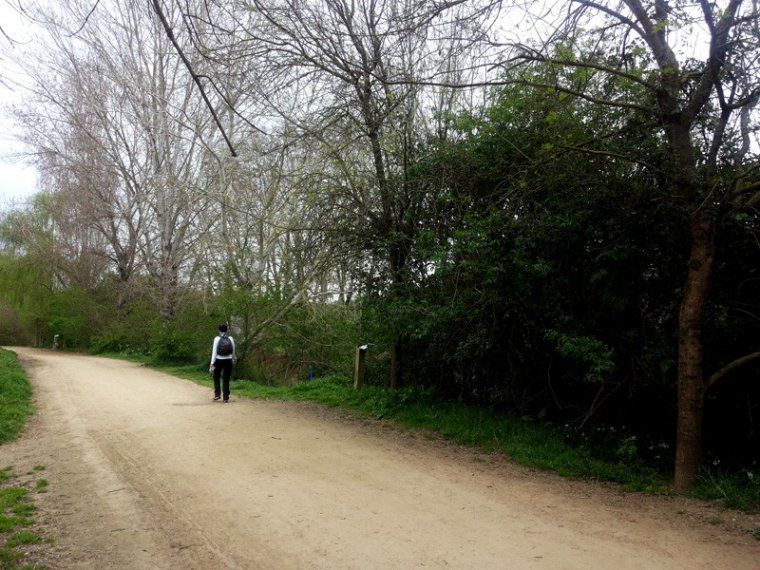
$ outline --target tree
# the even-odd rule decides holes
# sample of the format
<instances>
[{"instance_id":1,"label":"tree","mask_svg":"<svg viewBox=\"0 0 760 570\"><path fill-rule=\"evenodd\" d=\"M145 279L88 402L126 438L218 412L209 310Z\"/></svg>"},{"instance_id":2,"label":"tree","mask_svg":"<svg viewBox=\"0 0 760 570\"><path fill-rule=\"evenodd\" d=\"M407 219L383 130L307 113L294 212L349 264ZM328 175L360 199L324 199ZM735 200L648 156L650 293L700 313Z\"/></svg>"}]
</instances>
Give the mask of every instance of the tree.
<instances>
[{"instance_id":1,"label":"tree","mask_svg":"<svg viewBox=\"0 0 760 570\"><path fill-rule=\"evenodd\" d=\"M543 45L511 44L517 53L508 62L506 83L517 83L574 97L611 110L620 117L616 127L620 132L636 124L659 133L670 160L661 174L673 190L673 201L682 207L690 221L690 251L679 312L678 360L678 419L674 487L681 492L693 486L699 466L705 392L712 386L703 369L702 329L715 265L716 239L725 220L760 204L757 151L751 141L756 129L753 111L760 96L757 2L744 0L694 3L632 0L605 2L572 0ZM650 169L647 158L633 149L626 154L607 152L603 144L613 133L574 150L606 156L611 160L626 160ZM683 36L708 38L709 48L702 59L686 56L679 50L678 41ZM760 354L754 353L726 365L725 371Z\"/></svg>"},{"instance_id":2,"label":"tree","mask_svg":"<svg viewBox=\"0 0 760 570\"><path fill-rule=\"evenodd\" d=\"M253 78L250 93L262 100L305 141L318 145L328 162L327 177L332 166L341 178L326 201L339 208L345 240L368 252L378 268L376 279L391 297L402 295L407 283L407 262L417 226L415 212L422 199L418 189L409 183L409 169L420 140L416 122L432 107L451 104L452 96L424 94L415 78L457 75L452 63L482 37L482 25L494 4L490 2L459 3L327 0L310 4L295 1L261 2L256 0L246 4L207 2L200 11L186 13L197 46L207 59L204 69L207 74ZM390 347L390 388L401 385L404 336L395 330Z\"/></svg>"},{"instance_id":3,"label":"tree","mask_svg":"<svg viewBox=\"0 0 760 570\"><path fill-rule=\"evenodd\" d=\"M78 27L72 30L42 9L34 17L45 25L52 48L42 71L30 69L42 107L28 115L29 140L40 152L42 168L78 178L72 182L91 210L89 222L106 238L121 285L117 303L123 305L137 263L153 278L157 304L167 321L174 313L182 270L187 268L190 249L212 221L204 215L218 134L201 103L192 96L192 85L185 81L183 63L176 57L157 17L149 6L115 1L108 11L92 12L92 4L73 1L65 3L64 12ZM98 27L81 25L82 21L96 23Z\"/></svg>"}]
</instances>

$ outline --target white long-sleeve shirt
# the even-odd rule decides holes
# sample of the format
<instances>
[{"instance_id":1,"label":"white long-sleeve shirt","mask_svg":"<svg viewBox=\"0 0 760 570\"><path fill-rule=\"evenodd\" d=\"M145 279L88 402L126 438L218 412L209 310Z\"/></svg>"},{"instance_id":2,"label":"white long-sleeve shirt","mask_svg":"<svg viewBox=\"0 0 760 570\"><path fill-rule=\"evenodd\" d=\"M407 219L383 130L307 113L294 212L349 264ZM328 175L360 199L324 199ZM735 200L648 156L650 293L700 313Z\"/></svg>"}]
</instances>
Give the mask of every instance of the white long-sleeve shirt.
<instances>
[{"instance_id":1,"label":"white long-sleeve shirt","mask_svg":"<svg viewBox=\"0 0 760 570\"><path fill-rule=\"evenodd\" d=\"M221 337L220 336L216 336L213 343L211 358L212 365L217 359L223 360L228 359L234 359L235 355L235 343L233 338L228 335L228 337L232 344L232 354L227 356L217 354L217 350L219 341Z\"/></svg>"}]
</instances>

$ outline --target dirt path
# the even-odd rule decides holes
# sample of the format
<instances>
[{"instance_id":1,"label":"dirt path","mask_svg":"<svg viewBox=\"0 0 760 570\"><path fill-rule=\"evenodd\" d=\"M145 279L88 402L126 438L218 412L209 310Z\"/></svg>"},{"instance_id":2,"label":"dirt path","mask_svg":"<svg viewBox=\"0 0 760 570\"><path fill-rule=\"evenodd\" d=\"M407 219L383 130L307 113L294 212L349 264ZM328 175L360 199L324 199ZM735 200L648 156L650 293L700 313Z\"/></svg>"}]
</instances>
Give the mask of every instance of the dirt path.
<instances>
[{"instance_id":1,"label":"dirt path","mask_svg":"<svg viewBox=\"0 0 760 570\"><path fill-rule=\"evenodd\" d=\"M39 496L40 517L58 539L54 568L479 568L759 568L760 543L751 536L698 520L689 500L626 495L597 485L569 482L445 444L356 421L338 421L315 406L235 400L228 404L212 403L208 389L122 361L15 348L34 383L38 414L23 439L0 448L0 463L16 462L23 470L38 462L45 464L51 492Z\"/></svg>"}]
</instances>

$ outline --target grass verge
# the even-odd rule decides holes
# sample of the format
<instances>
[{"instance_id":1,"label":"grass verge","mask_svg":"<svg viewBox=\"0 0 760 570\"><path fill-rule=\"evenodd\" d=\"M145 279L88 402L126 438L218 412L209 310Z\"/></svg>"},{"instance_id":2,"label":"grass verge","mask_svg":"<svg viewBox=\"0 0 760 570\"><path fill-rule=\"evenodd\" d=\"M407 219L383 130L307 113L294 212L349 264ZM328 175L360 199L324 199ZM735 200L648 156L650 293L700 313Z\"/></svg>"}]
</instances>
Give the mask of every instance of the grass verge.
<instances>
[{"instance_id":1,"label":"grass verge","mask_svg":"<svg viewBox=\"0 0 760 570\"><path fill-rule=\"evenodd\" d=\"M309 401L353 411L364 417L392 420L402 428L427 430L441 435L448 440L489 452L501 452L517 462L530 467L552 471L570 479L586 479L618 483L626 490L662 494L673 494L669 484L670 476L648 465L621 443L618 449L600 451L592 445L573 445L559 427L529 420L516 415L439 399L432 394L415 388L408 388L393 392L370 385L357 392L345 378L328 377L290 387L272 387L248 381L233 382L233 396L269 400ZM748 472L728 475L704 472L691 496L708 500L721 499L726 506L752 513L760 512L760 480ZM209 373L195 365L172 365L152 362L149 357L131 355L128 359L211 388L213 384ZM123 355L108 355L119 358Z\"/></svg>"},{"instance_id":2,"label":"grass verge","mask_svg":"<svg viewBox=\"0 0 760 570\"><path fill-rule=\"evenodd\" d=\"M760 513L760 476L751 471L746 470L733 474L703 470L694 489L690 494L692 497L707 500L720 500L728 507L751 513ZM755 537L760 540L760 526L755 531Z\"/></svg>"},{"instance_id":3,"label":"grass verge","mask_svg":"<svg viewBox=\"0 0 760 570\"><path fill-rule=\"evenodd\" d=\"M9 569L37 567L25 564L29 549L41 541L50 542L26 529L34 523L32 516L36 509L32 500L33 492L26 486L18 482L11 465L0 469L0 568ZM30 384L14 353L0 348L0 444L10 441L18 436L33 411L31 400L32 393ZM44 492L48 485L47 480L41 479L44 483L37 482L37 492ZM44 466L36 465L33 472L44 470Z\"/></svg>"},{"instance_id":4,"label":"grass verge","mask_svg":"<svg viewBox=\"0 0 760 570\"><path fill-rule=\"evenodd\" d=\"M18 436L25 424L27 419L33 412L31 401L31 388L25 374L18 362L16 355L12 352L0 348L0 444L11 440Z\"/></svg>"},{"instance_id":5,"label":"grass verge","mask_svg":"<svg viewBox=\"0 0 760 570\"><path fill-rule=\"evenodd\" d=\"M0 489L0 568L12 570L19 568L25 568L40 567L26 564L30 554L30 549L36 545L43 542L48 544L52 543L52 539L46 539L26 529L34 523L32 516L36 509L32 499L32 492L24 486L16 482L16 478L12 472L12 467L8 466L0 471L4 475Z\"/></svg>"}]
</instances>

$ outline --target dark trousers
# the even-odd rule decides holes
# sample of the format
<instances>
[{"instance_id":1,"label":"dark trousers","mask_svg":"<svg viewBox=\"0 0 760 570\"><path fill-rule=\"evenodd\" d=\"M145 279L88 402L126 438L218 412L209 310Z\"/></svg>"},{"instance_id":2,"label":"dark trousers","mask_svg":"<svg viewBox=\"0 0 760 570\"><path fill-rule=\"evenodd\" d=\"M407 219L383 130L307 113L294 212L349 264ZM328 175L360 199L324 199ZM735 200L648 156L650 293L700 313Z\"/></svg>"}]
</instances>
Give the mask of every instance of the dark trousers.
<instances>
[{"instance_id":1,"label":"dark trousers","mask_svg":"<svg viewBox=\"0 0 760 570\"><path fill-rule=\"evenodd\" d=\"M222 395L224 400L229 400L230 388L229 389L232 366L232 359L219 359L217 358L214 363L214 370L213 374L214 384L214 394L216 398ZM220 375L222 382L220 391Z\"/></svg>"}]
</instances>

